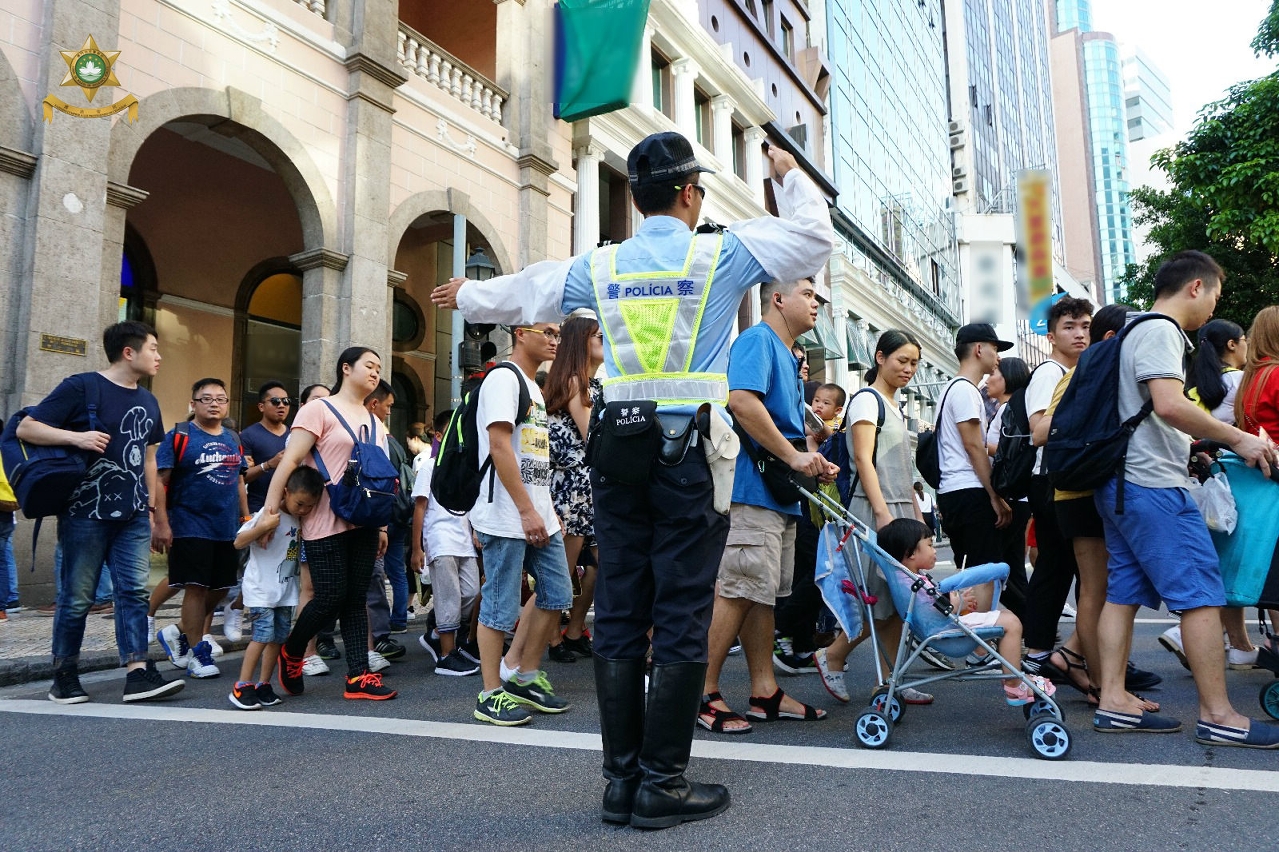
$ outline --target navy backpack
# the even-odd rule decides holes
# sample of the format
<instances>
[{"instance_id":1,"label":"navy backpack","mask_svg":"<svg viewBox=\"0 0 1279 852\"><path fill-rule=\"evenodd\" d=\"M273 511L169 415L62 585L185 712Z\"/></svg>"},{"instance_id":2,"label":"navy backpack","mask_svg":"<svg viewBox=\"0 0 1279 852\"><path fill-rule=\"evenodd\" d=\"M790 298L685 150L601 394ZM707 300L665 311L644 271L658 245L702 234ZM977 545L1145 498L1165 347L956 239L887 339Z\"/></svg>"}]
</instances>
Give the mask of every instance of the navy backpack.
<instances>
[{"instance_id":1,"label":"navy backpack","mask_svg":"<svg viewBox=\"0 0 1279 852\"><path fill-rule=\"evenodd\" d=\"M318 449L312 448L312 455L317 469L324 478L331 508L335 515L357 527L384 527L391 522L401 486L397 470L384 450L376 442L376 423L371 412L368 426L361 426L358 436L333 405L326 399L321 401L327 405L352 438L353 444L351 454L341 478L335 482L326 468Z\"/></svg>"}]
</instances>

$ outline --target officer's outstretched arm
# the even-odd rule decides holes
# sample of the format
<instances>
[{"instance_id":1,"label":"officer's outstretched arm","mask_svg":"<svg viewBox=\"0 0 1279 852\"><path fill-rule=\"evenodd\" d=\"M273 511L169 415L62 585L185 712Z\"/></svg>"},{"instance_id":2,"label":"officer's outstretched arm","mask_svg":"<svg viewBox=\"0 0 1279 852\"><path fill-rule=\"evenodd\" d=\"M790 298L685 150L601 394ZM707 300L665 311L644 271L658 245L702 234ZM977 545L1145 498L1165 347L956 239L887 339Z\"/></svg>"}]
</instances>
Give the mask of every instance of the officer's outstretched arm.
<instances>
[{"instance_id":1,"label":"officer's outstretched arm","mask_svg":"<svg viewBox=\"0 0 1279 852\"><path fill-rule=\"evenodd\" d=\"M834 246L834 232L827 203L812 180L799 169L788 170L781 181L774 180L775 195L780 216L767 216L732 224L728 228L774 280L792 281L815 275L827 263Z\"/></svg>"},{"instance_id":2,"label":"officer's outstretched arm","mask_svg":"<svg viewBox=\"0 0 1279 852\"><path fill-rule=\"evenodd\" d=\"M565 284L574 259L564 261L545 261L533 264L516 273L482 281L452 279L432 292L432 302L438 307L460 309L467 321L508 324L531 324L539 322L560 322L564 316L560 310L564 295Z\"/></svg>"}]
</instances>

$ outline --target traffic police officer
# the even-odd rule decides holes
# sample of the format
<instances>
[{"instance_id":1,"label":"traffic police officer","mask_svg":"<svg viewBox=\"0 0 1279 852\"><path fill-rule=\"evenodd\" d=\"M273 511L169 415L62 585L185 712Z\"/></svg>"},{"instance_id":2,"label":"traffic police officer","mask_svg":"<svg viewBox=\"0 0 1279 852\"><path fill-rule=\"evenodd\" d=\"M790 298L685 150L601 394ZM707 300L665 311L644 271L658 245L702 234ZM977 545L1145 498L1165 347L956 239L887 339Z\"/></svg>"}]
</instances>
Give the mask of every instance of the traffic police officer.
<instances>
[{"instance_id":1,"label":"traffic police officer","mask_svg":"<svg viewBox=\"0 0 1279 852\"><path fill-rule=\"evenodd\" d=\"M711 476L701 443L709 415L726 417L728 347L741 300L753 285L770 280L794 280L814 275L826 264L834 245L827 202L787 151L768 148L779 217L765 217L695 234L706 192L690 142L678 133L666 132L645 137L628 155L631 199L645 218L633 237L562 262L548 261L484 282L453 279L432 292L436 306L461 309L468 321L518 325L559 321L574 309L589 308L598 314L605 345L604 409L593 425L593 492L600 565L595 598L594 651L607 785L602 818L651 829L711 817L729 807L726 788L684 780L707 661L707 638L717 570L727 534L728 517L715 511ZM653 663L646 707L644 675L651 626Z\"/></svg>"}]
</instances>

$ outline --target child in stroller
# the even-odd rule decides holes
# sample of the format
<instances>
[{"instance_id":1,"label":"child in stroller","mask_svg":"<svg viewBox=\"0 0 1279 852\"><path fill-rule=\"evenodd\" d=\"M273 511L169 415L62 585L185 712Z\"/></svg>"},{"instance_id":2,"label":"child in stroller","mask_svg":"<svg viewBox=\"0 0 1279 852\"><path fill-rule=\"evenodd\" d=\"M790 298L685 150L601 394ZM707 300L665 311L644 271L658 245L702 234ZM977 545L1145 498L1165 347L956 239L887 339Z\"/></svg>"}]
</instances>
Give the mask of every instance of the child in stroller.
<instances>
[{"instance_id":1,"label":"child in stroller","mask_svg":"<svg viewBox=\"0 0 1279 852\"><path fill-rule=\"evenodd\" d=\"M934 568L937 558L932 531L925 523L912 519L896 519L880 529L876 535L881 549L923 580L927 587L932 588L925 574ZM998 654L1011 663L1021 659L1022 625L1017 616L1010 612L996 608L982 611L976 593L970 588L950 593L950 603L964 624L971 628L998 627L1004 631L997 645ZM1005 701L1012 706L1025 706L1037 700L1037 696L1016 673L1005 668L1008 677L1003 682ZM1055 694L1055 684L1041 677L1031 675L1031 680L1048 696ZM933 606L933 600L925 587L915 593L919 598L915 604L917 608Z\"/></svg>"}]
</instances>

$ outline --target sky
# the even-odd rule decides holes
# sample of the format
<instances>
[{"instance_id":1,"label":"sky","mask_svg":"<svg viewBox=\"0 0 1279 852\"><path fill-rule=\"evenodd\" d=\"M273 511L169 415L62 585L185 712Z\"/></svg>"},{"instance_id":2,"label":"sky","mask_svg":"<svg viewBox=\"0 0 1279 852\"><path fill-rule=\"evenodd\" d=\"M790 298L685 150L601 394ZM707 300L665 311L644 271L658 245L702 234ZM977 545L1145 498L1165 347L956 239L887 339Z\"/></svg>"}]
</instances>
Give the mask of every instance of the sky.
<instances>
[{"instance_id":1,"label":"sky","mask_svg":"<svg viewBox=\"0 0 1279 852\"><path fill-rule=\"evenodd\" d=\"M1092 0L1093 30L1112 33L1121 44L1139 47L1168 78L1172 94L1175 125L1168 137L1170 142L1184 137L1194 124L1195 116L1205 104L1221 99L1232 84L1268 74L1279 64L1274 60L1256 58L1249 45L1271 4L1269 0Z\"/></svg>"}]
</instances>

